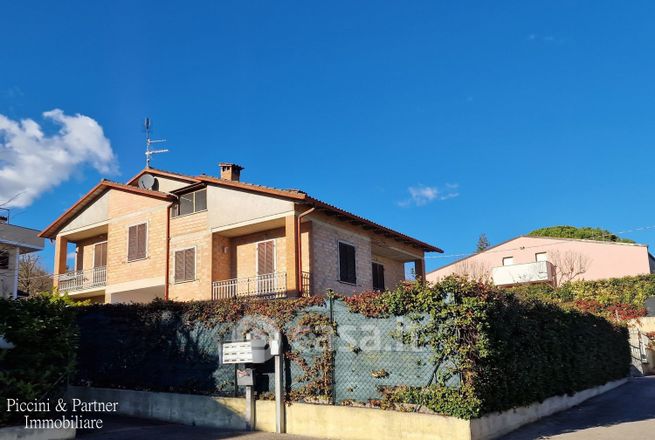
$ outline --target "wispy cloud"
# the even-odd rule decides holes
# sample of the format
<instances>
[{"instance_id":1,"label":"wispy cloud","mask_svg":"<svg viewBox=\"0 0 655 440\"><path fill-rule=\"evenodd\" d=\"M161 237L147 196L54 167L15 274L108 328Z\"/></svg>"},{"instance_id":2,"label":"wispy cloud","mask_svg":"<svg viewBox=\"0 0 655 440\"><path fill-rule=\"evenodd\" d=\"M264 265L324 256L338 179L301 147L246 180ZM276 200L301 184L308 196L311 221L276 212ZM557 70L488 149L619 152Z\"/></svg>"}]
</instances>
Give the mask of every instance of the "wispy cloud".
<instances>
[{"instance_id":1,"label":"wispy cloud","mask_svg":"<svg viewBox=\"0 0 655 440\"><path fill-rule=\"evenodd\" d=\"M527 36L527 40L533 42L537 43L550 44L564 44L566 39L557 37L553 35L542 35L533 33Z\"/></svg>"},{"instance_id":2,"label":"wispy cloud","mask_svg":"<svg viewBox=\"0 0 655 440\"><path fill-rule=\"evenodd\" d=\"M404 207L415 206L419 207L427 205L435 201L451 199L459 196L458 188L460 188L458 184L447 183L442 189L436 186L428 186L421 184L414 186L407 187L408 196L409 197L398 202L399 206Z\"/></svg>"},{"instance_id":3,"label":"wispy cloud","mask_svg":"<svg viewBox=\"0 0 655 440\"><path fill-rule=\"evenodd\" d=\"M31 204L36 198L67 180L81 166L88 164L101 173L114 174L118 171L117 161L109 140L105 137L102 127L92 118L79 114L72 116L67 115L61 110L55 109L42 114L44 119L59 126L59 131L50 135L44 134L39 124L32 119L13 120L0 113L0 204L4 203L6 207L25 207Z\"/></svg>"}]
</instances>

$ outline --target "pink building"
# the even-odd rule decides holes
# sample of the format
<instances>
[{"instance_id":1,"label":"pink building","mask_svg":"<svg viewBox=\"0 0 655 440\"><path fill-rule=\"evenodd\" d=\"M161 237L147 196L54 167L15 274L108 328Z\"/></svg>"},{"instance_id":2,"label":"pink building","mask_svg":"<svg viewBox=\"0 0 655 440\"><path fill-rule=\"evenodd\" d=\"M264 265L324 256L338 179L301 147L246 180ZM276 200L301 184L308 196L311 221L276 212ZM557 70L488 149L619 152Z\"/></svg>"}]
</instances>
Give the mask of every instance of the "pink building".
<instances>
[{"instance_id":1,"label":"pink building","mask_svg":"<svg viewBox=\"0 0 655 440\"><path fill-rule=\"evenodd\" d=\"M493 281L495 285L504 286L526 283L549 283L555 286L574 280L593 280L655 273L655 258L649 253L647 245L574 239L543 237L520 236L492 247L484 251L449 264L427 274L425 279L434 282L452 274L466 275L475 278Z\"/></svg>"}]
</instances>

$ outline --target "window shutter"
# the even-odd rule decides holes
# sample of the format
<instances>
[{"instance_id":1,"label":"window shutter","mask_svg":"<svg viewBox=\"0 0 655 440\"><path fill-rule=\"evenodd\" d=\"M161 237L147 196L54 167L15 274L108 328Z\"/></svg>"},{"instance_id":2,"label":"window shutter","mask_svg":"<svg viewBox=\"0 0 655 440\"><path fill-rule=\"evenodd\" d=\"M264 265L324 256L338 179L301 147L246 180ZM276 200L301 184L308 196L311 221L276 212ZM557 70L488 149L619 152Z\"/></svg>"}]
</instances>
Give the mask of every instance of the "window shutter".
<instances>
[{"instance_id":1,"label":"window shutter","mask_svg":"<svg viewBox=\"0 0 655 440\"><path fill-rule=\"evenodd\" d=\"M274 243L273 239L268 241L258 243L257 248L257 275L262 275L274 273L275 266Z\"/></svg>"},{"instance_id":2,"label":"window shutter","mask_svg":"<svg viewBox=\"0 0 655 440\"><path fill-rule=\"evenodd\" d=\"M373 289L378 290L385 290L384 275L384 266L381 264L373 262L372 265L373 285Z\"/></svg>"},{"instance_id":3,"label":"window shutter","mask_svg":"<svg viewBox=\"0 0 655 440\"><path fill-rule=\"evenodd\" d=\"M138 230L138 254L137 258L146 258L146 248L147 224L146 223L137 226Z\"/></svg>"},{"instance_id":4,"label":"window shutter","mask_svg":"<svg viewBox=\"0 0 655 440\"><path fill-rule=\"evenodd\" d=\"M106 266L107 260L107 243L99 243L94 246L94 268Z\"/></svg>"},{"instance_id":5,"label":"window shutter","mask_svg":"<svg viewBox=\"0 0 655 440\"><path fill-rule=\"evenodd\" d=\"M136 259L137 249L137 230L136 226L130 226L128 232L128 261Z\"/></svg>"},{"instance_id":6,"label":"window shutter","mask_svg":"<svg viewBox=\"0 0 655 440\"><path fill-rule=\"evenodd\" d=\"M185 250L185 257L184 261L185 265L185 280L190 281L195 280L195 248Z\"/></svg>"},{"instance_id":7,"label":"window shutter","mask_svg":"<svg viewBox=\"0 0 655 440\"><path fill-rule=\"evenodd\" d=\"M175 281L178 282L183 281L185 276L185 251L175 251Z\"/></svg>"},{"instance_id":8,"label":"window shutter","mask_svg":"<svg viewBox=\"0 0 655 440\"><path fill-rule=\"evenodd\" d=\"M340 276L340 280L345 282L352 283L356 283L356 270L355 251L355 247L351 245L344 243L339 242L339 247Z\"/></svg>"}]
</instances>

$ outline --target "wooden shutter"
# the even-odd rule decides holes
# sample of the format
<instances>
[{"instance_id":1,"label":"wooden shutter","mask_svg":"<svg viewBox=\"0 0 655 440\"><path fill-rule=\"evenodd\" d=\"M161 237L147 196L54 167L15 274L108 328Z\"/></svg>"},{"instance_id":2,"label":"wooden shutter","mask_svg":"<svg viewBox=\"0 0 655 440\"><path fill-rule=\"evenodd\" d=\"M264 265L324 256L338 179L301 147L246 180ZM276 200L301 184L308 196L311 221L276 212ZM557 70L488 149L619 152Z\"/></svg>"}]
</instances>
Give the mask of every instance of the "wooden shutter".
<instances>
[{"instance_id":1,"label":"wooden shutter","mask_svg":"<svg viewBox=\"0 0 655 440\"><path fill-rule=\"evenodd\" d=\"M384 275L384 266L381 264L373 262L372 266L373 290L385 290Z\"/></svg>"},{"instance_id":2,"label":"wooden shutter","mask_svg":"<svg viewBox=\"0 0 655 440\"><path fill-rule=\"evenodd\" d=\"M184 261L185 265L185 280L190 281L195 280L195 248L185 250L185 257Z\"/></svg>"},{"instance_id":3,"label":"wooden shutter","mask_svg":"<svg viewBox=\"0 0 655 440\"><path fill-rule=\"evenodd\" d=\"M258 243L257 248L257 275L261 275L274 273L275 269L275 249L273 240Z\"/></svg>"},{"instance_id":4,"label":"wooden shutter","mask_svg":"<svg viewBox=\"0 0 655 440\"><path fill-rule=\"evenodd\" d=\"M129 227L128 238L128 261L146 258L147 236L147 223L137 225Z\"/></svg>"},{"instance_id":5,"label":"wooden shutter","mask_svg":"<svg viewBox=\"0 0 655 440\"><path fill-rule=\"evenodd\" d=\"M103 243L99 243L94 246L94 268L103 267L107 265L107 242Z\"/></svg>"},{"instance_id":6,"label":"wooden shutter","mask_svg":"<svg viewBox=\"0 0 655 440\"><path fill-rule=\"evenodd\" d=\"M175 267L175 282L191 281L195 280L195 248L191 248L185 250L175 251L175 261L174 263Z\"/></svg>"},{"instance_id":7,"label":"wooden shutter","mask_svg":"<svg viewBox=\"0 0 655 440\"><path fill-rule=\"evenodd\" d=\"M356 284L356 271L355 248L354 246L344 243L339 242L340 281Z\"/></svg>"},{"instance_id":8,"label":"wooden shutter","mask_svg":"<svg viewBox=\"0 0 655 440\"><path fill-rule=\"evenodd\" d=\"M175 251L175 281L177 282L184 281L185 273L184 275L185 269L185 263L184 259L185 251Z\"/></svg>"}]
</instances>

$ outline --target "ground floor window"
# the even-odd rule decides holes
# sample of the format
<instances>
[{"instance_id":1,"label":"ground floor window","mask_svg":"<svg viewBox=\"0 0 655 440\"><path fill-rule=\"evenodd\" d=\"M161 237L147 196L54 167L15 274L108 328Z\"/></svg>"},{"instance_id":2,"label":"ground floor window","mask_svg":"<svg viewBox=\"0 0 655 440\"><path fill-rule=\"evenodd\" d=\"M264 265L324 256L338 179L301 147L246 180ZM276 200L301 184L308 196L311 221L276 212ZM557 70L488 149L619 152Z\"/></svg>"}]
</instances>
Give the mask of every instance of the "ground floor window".
<instances>
[{"instance_id":1,"label":"ground floor window","mask_svg":"<svg viewBox=\"0 0 655 440\"><path fill-rule=\"evenodd\" d=\"M372 269L373 289L381 291L385 290L384 275L384 267L381 263L372 262Z\"/></svg>"}]
</instances>

